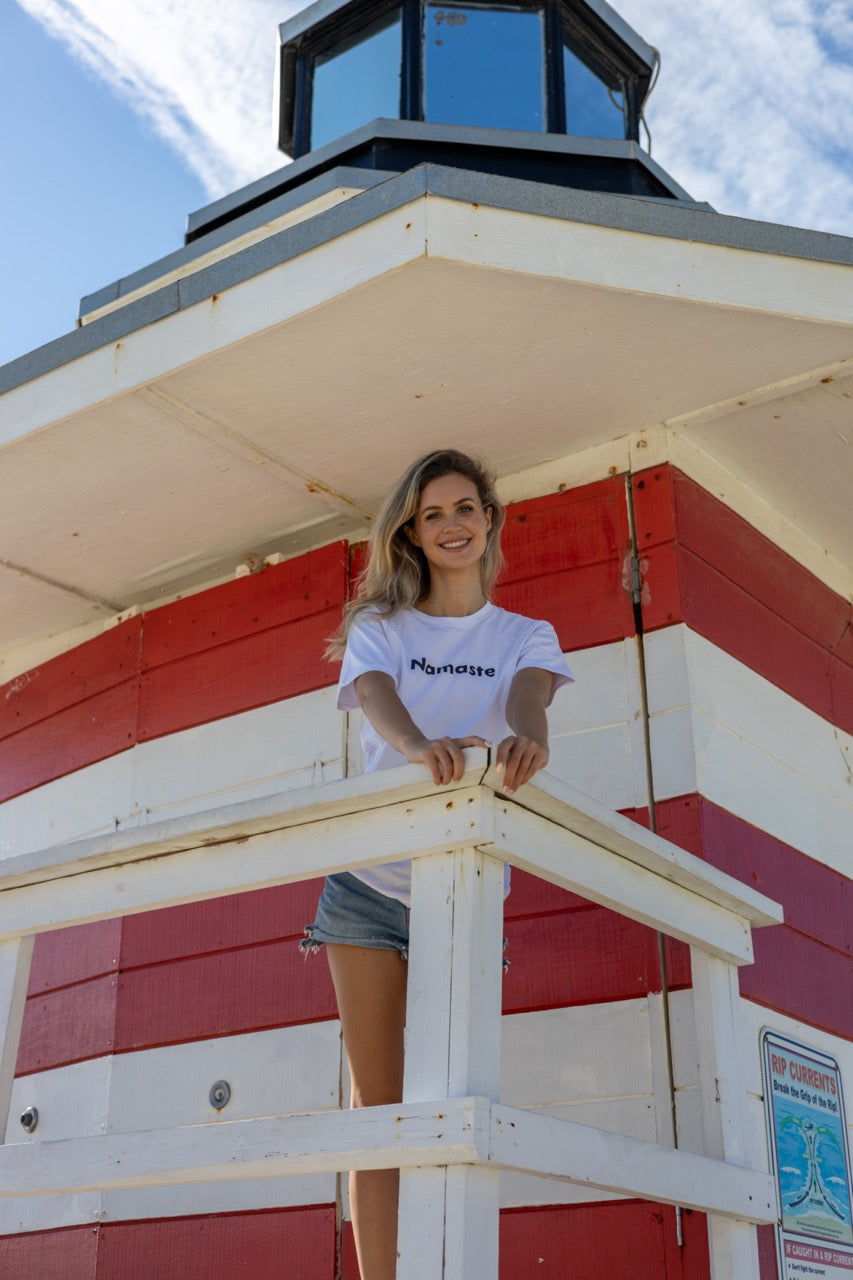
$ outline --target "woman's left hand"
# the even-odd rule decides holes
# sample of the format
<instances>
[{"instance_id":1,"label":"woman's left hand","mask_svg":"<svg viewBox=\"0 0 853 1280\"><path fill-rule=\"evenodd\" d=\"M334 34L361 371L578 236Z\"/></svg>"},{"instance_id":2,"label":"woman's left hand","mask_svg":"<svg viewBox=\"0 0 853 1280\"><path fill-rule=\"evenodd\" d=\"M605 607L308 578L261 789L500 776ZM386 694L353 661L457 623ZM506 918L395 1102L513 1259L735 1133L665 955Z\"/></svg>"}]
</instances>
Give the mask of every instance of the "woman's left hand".
<instances>
[{"instance_id":1,"label":"woman's left hand","mask_svg":"<svg viewBox=\"0 0 853 1280\"><path fill-rule=\"evenodd\" d=\"M496 766L504 774L503 787L504 791L511 794L534 776L536 772L548 764L550 754L548 746L526 735L518 734L504 739L497 749Z\"/></svg>"}]
</instances>

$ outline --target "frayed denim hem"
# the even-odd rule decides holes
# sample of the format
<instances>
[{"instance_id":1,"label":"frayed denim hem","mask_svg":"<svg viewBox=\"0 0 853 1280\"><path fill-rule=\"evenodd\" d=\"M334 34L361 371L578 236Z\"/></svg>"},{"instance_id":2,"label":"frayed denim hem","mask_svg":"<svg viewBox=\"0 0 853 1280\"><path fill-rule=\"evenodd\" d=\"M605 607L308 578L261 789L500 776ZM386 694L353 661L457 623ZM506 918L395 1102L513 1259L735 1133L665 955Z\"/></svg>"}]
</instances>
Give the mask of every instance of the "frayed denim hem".
<instances>
[{"instance_id":1,"label":"frayed denim hem","mask_svg":"<svg viewBox=\"0 0 853 1280\"><path fill-rule=\"evenodd\" d=\"M408 945L401 945L391 942L383 942L368 938L339 938L319 939L315 937L316 925L305 925L305 936L298 944L298 948L304 959L316 954L327 941L340 945L356 946L380 950L395 951L399 954L402 961L408 962Z\"/></svg>"}]
</instances>

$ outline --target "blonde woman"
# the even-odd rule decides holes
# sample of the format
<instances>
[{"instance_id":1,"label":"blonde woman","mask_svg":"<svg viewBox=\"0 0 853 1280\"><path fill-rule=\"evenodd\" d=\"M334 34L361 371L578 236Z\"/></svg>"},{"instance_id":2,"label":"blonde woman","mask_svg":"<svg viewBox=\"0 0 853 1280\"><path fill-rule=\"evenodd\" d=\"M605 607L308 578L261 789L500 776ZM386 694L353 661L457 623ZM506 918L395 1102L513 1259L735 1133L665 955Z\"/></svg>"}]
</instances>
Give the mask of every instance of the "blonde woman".
<instances>
[{"instance_id":1,"label":"blonde woman","mask_svg":"<svg viewBox=\"0 0 853 1280\"><path fill-rule=\"evenodd\" d=\"M547 764L549 757L546 709L558 687L572 679L551 625L500 610L489 599L502 564L500 536L505 514L488 473L479 462L454 450L439 450L417 460L400 479L378 515L357 597L347 608L339 634L330 644L330 656L343 656L337 706L343 710L362 708L365 720L362 736L367 771L411 763L424 765L438 786L462 778L465 747L494 746L506 791L512 793ZM408 860L329 877L303 947L309 951L325 943L340 1016L351 1079L353 1107L388 1104L402 1099L410 879ZM357 1171L350 1175L350 1204L362 1280L395 1280L398 1171Z\"/></svg>"}]
</instances>

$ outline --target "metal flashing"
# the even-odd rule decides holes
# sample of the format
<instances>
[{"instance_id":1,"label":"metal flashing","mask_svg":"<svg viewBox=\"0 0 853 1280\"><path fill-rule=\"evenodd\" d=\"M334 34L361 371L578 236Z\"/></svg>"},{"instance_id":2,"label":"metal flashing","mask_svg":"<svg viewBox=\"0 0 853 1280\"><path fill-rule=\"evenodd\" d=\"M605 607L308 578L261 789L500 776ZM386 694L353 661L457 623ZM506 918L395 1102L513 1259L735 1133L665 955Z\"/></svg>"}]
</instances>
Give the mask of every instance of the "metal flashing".
<instances>
[{"instance_id":1,"label":"metal flashing","mask_svg":"<svg viewBox=\"0 0 853 1280\"><path fill-rule=\"evenodd\" d=\"M472 149L470 170L477 170L477 152L526 153L532 156L583 157L633 163L648 173L674 200L691 200L690 195L636 143L624 140L598 139L572 135L547 134L491 128L380 118L368 123L230 194L188 215L186 237L189 242L229 222L243 212L262 207L265 202L290 190L335 166L348 166L357 154L370 144L400 143L425 146L439 144Z\"/></svg>"},{"instance_id":2,"label":"metal flashing","mask_svg":"<svg viewBox=\"0 0 853 1280\"><path fill-rule=\"evenodd\" d=\"M321 173L295 190L287 191L229 221L225 226L219 225L175 251L81 299L79 309L81 319L110 306L165 277L189 267L206 256L233 243L236 249L239 240L341 188L367 189L395 175L381 171L340 167Z\"/></svg>"},{"instance_id":3,"label":"metal flashing","mask_svg":"<svg viewBox=\"0 0 853 1280\"><path fill-rule=\"evenodd\" d=\"M511 211L668 238L853 267L853 238L731 217L691 205L559 187L427 164L396 175L353 198L237 252L180 281L171 283L0 367L0 393L37 378L92 351L330 241L420 197L429 195Z\"/></svg>"}]
</instances>

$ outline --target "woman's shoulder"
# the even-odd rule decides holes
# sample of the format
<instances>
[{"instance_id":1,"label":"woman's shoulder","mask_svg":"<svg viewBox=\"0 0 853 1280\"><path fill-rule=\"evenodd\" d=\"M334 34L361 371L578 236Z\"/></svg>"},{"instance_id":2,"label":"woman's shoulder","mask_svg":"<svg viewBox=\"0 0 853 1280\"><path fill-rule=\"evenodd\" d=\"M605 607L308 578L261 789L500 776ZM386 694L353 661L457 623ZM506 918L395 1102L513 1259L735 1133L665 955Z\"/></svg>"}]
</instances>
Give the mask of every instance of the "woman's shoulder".
<instances>
[{"instance_id":1,"label":"woman's shoulder","mask_svg":"<svg viewBox=\"0 0 853 1280\"><path fill-rule=\"evenodd\" d=\"M520 633L528 633L537 629L551 629L551 624L544 620L532 618L526 615L509 611L491 603L491 610L488 620L490 625L501 626L518 631Z\"/></svg>"}]
</instances>

